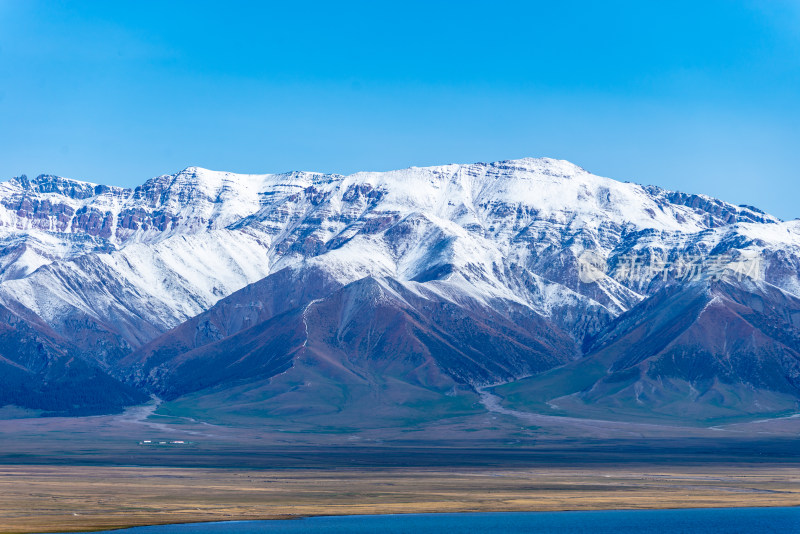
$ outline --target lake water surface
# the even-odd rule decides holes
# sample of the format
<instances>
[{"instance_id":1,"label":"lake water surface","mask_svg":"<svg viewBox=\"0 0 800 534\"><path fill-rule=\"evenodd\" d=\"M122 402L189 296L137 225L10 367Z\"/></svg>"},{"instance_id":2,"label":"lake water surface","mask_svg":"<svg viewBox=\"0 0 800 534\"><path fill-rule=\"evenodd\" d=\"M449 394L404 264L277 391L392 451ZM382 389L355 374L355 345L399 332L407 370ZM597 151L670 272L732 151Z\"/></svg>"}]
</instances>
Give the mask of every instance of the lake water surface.
<instances>
[{"instance_id":1,"label":"lake water surface","mask_svg":"<svg viewBox=\"0 0 800 534\"><path fill-rule=\"evenodd\" d=\"M529 533L560 534L597 534L633 532L638 534L661 533L751 534L774 533L788 534L800 532L800 508L751 508L562 512L432 514L350 516L305 518L294 520L226 522L139 527L112 532L134 534L241 534L274 533L307 534L371 533L390 534L459 533L482 534L486 533L515 534Z\"/></svg>"}]
</instances>

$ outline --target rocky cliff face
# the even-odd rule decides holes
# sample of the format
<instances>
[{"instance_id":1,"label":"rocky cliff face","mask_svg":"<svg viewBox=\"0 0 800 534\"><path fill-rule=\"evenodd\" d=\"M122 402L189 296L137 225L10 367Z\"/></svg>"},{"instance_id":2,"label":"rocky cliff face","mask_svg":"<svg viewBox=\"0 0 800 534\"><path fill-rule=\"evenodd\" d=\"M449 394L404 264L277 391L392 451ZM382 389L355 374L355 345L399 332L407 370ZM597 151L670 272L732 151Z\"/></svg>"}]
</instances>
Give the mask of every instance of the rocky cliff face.
<instances>
[{"instance_id":1,"label":"rocky cliff face","mask_svg":"<svg viewBox=\"0 0 800 534\"><path fill-rule=\"evenodd\" d=\"M321 298L334 316L358 300L365 314L379 313L367 295L341 302L332 296L368 278L377 282L393 303L386 323L363 323L371 337L384 335L432 360L440 385L450 380L462 388L518 379L580 358L594 350L616 317L631 313L664 290L726 275L757 281L787 295L800 295L800 223L780 221L754 208L595 176L567 162L547 159L526 159L486 164L452 165L346 176L299 172L271 175L238 175L195 168L155 178L134 189L123 189L46 176L13 179L0 186L0 303L34 317L56 335L70 340L82 361L153 390L183 392L193 389L171 369L217 365L208 347L222 342L234 354L237 336L252 336L254 327L292 331L283 349L271 344L274 357L285 363L268 369L299 368L294 355L311 352L348 359L358 349L335 337L312 341L317 324L297 331L304 309ZM247 379L249 363L225 380ZM493 335L508 352L506 356L491 350ZM306 336L302 351L296 347L294 335ZM453 357L462 364L448 366Z\"/></svg>"}]
</instances>

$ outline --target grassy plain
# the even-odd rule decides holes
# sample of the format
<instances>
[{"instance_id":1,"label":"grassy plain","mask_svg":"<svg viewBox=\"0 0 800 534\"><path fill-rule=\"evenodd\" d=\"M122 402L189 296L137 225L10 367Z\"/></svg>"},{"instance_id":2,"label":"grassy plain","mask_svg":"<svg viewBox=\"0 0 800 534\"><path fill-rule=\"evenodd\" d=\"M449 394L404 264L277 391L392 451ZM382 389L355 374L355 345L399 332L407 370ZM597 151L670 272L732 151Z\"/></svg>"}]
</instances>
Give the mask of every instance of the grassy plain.
<instances>
[{"instance_id":1,"label":"grassy plain","mask_svg":"<svg viewBox=\"0 0 800 534\"><path fill-rule=\"evenodd\" d=\"M0 529L2 533L82 531L164 523L285 518L320 515L446 512L575 510L698 507L769 506L800 506L800 467L749 464L745 465L614 467L547 467L522 469L484 468L428 469L406 468L384 469L219 469L71 466L0 466Z\"/></svg>"},{"instance_id":2,"label":"grassy plain","mask_svg":"<svg viewBox=\"0 0 800 534\"><path fill-rule=\"evenodd\" d=\"M273 424L231 426L209 423L181 413L158 414L150 407L136 407L122 415L78 418L0 419L0 533L84 531L163 523L296 517L318 515L481 511L515 511L685 507L800 506L800 417L775 419L707 428L670 426L493 413L458 418L406 428L333 429L329 432L305 431L303 425ZM180 441L185 443L162 446L143 445L144 440Z\"/></svg>"}]
</instances>

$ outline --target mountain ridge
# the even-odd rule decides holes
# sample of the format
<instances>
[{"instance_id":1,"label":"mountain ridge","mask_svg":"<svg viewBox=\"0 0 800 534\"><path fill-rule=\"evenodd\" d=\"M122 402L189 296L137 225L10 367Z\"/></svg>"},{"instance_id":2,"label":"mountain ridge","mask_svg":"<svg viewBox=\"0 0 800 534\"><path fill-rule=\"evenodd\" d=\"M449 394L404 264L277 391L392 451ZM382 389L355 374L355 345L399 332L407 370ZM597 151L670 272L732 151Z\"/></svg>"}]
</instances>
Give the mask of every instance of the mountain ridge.
<instances>
[{"instance_id":1,"label":"mountain ridge","mask_svg":"<svg viewBox=\"0 0 800 534\"><path fill-rule=\"evenodd\" d=\"M233 355L244 332L261 324L296 334L303 308L313 301L324 301L334 315L345 312L332 296L366 279L377 280L391 294L406 295L385 309L363 301L364 309L388 318L374 334L391 336L401 346L418 347L461 392L499 381L513 381L591 354L588 347L615 321L667 289L726 275L756 279L788 295L800 295L800 221L783 222L750 206L738 206L702 195L686 194L599 177L563 160L529 158L490 163L457 164L345 175L297 172L245 176L191 167L174 174L158 176L131 190L45 176L0 183L0 303L19 317L30 317L72 344L75 358L147 391L169 383L143 379L153 370L145 353L159 347L158 376L169 377L169 363L222 342ZM314 353L343 366L373 364L354 358L353 347L331 337L312 342ZM512 373L499 372L504 355L493 351L491 339L524 347ZM397 391L422 393L399 363L392 367ZM441 363L481 352L488 360L458 368ZM272 352L296 353L289 341L283 349L273 344ZM479 368L498 369L475 381ZM183 385L174 391L196 394L199 390ZM431 390L423 395L430 400L445 393ZM246 371L225 380L248 380ZM378 388L380 380L358 386ZM223 382L203 384L219 390ZM295 318L276 322L283 313ZM357 322L358 328L379 328Z\"/></svg>"}]
</instances>

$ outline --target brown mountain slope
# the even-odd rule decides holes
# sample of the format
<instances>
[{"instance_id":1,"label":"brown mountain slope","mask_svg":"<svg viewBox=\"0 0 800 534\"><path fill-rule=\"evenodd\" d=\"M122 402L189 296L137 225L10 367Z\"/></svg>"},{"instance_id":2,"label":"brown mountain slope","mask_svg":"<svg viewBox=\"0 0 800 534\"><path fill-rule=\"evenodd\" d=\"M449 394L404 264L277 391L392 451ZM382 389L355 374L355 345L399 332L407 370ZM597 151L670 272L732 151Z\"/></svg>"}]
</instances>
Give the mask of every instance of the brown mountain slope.
<instances>
[{"instance_id":1,"label":"brown mountain slope","mask_svg":"<svg viewBox=\"0 0 800 534\"><path fill-rule=\"evenodd\" d=\"M164 359L164 353L145 349L136 352L128 364L136 382L166 399L214 395L228 405L219 408L238 414L256 409L260 416L303 418L341 415L341 421L365 409L383 418L404 418L409 404L461 403L467 394L470 404L476 400L472 387L527 376L558 366L579 355L575 342L548 321L509 302L507 315L475 302L470 306L454 304L417 285L412 288L393 280L367 277L302 306L281 314L225 338ZM181 343L168 338L184 335L178 328L157 340L159 347L177 346ZM229 311L238 309L229 301L225 305ZM236 404L246 397L247 407Z\"/></svg>"},{"instance_id":2,"label":"brown mountain slope","mask_svg":"<svg viewBox=\"0 0 800 534\"><path fill-rule=\"evenodd\" d=\"M620 317L595 339L586 357L547 374L498 388L498 393L506 398L508 405L555 413L597 417L706 420L790 411L797 408L800 395L800 300L767 283L727 279L667 287Z\"/></svg>"}]
</instances>

